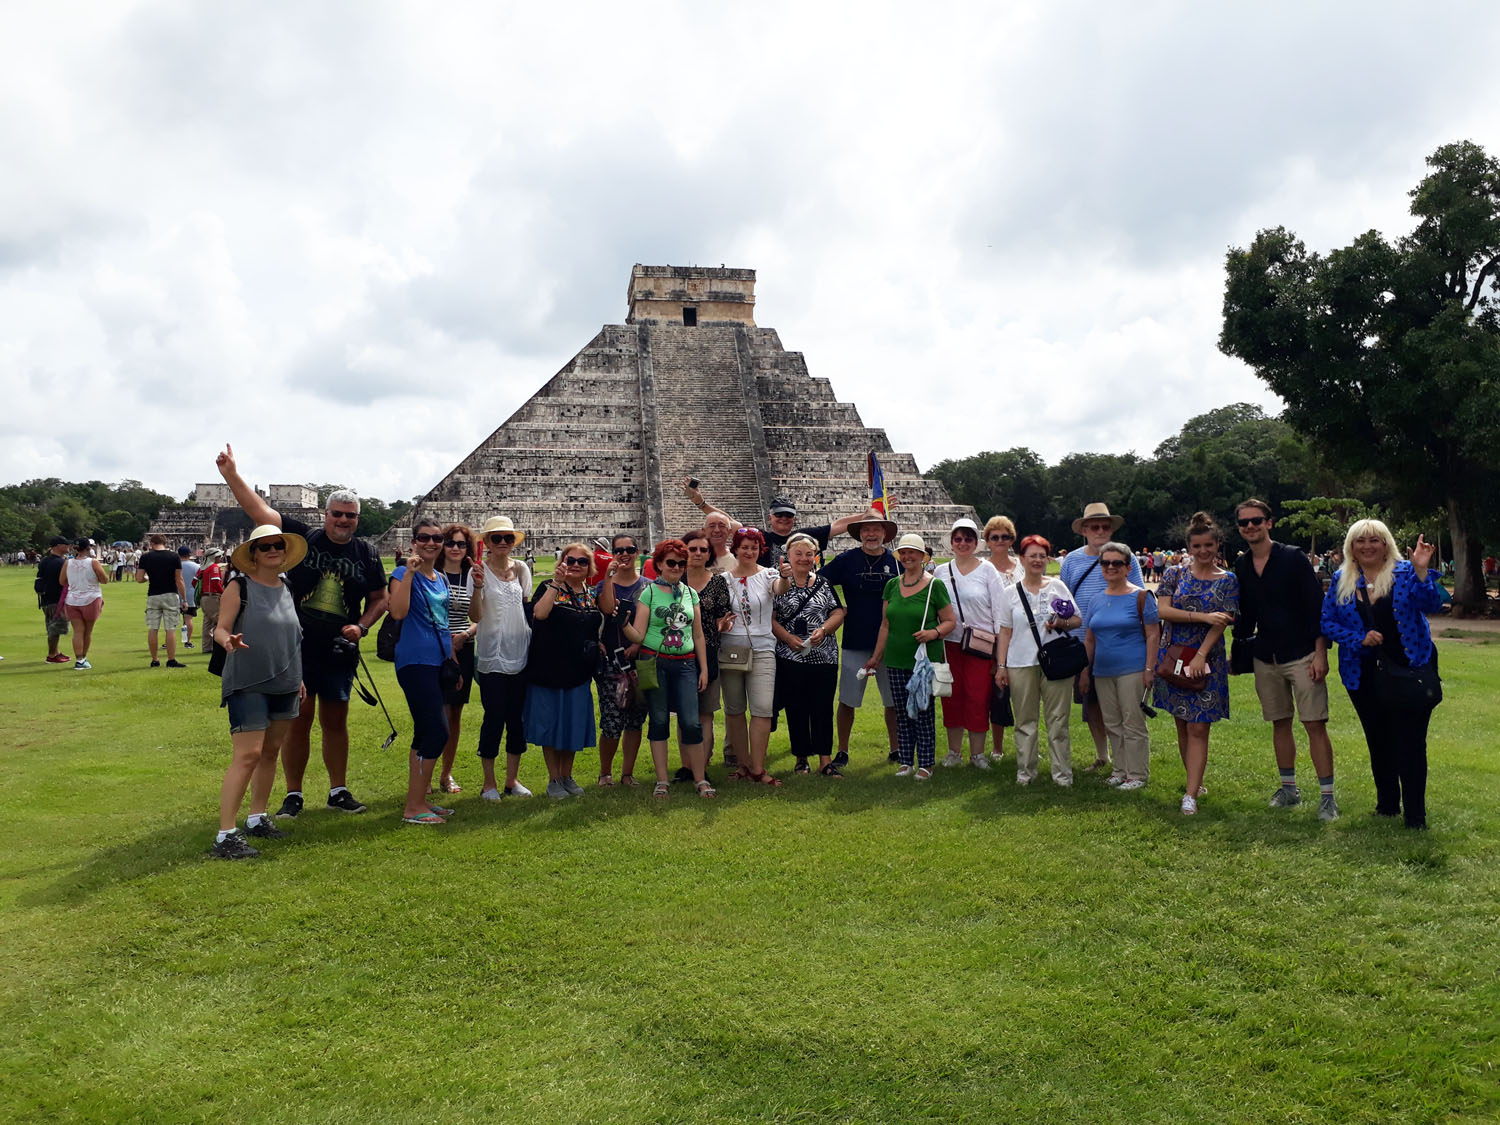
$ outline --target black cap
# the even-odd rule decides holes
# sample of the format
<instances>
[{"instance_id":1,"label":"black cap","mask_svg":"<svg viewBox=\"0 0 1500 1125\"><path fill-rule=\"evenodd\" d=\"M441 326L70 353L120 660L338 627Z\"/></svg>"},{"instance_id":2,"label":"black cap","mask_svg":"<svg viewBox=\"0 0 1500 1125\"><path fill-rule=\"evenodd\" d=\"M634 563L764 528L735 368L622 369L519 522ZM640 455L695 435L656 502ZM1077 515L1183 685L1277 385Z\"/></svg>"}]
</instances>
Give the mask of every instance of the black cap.
<instances>
[{"instance_id":1,"label":"black cap","mask_svg":"<svg viewBox=\"0 0 1500 1125\"><path fill-rule=\"evenodd\" d=\"M177 550L177 554L182 557L188 557L191 553L190 548L185 545L181 545Z\"/></svg>"},{"instance_id":2,"label":"black cap","mask_svg":"<svg viewBox=\"0 0 1500 1125\"><path fill-rule=\"evenodd\" d=\"M769 513L773 515L784 514L794 516L798 513L794 502L787 498L783 497L777 497L772 500L769 509Z\"/></svg>"},{"instance_id":3,"label":"black cap","mask_svg":"<svg viewBox=\"0 0 1500 1125\"><path fill-rule=\"evenodd\" d=\"M62 536L53 536L49 542L49 547L65 546L70 545L70 540Z\"/></svg>"}]
</instances>

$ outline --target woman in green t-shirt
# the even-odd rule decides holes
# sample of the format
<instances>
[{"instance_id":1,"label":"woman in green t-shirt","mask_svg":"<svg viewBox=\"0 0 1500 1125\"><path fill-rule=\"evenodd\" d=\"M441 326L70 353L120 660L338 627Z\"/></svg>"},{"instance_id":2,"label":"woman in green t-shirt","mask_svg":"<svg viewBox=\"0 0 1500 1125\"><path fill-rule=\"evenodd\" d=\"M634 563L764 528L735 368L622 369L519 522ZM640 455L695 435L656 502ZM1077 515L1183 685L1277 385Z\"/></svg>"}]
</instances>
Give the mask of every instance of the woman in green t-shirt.
<instances>
[{"instance_id":1,"label":"woman in green t-shirt","mask_svg":"<svg viewBox=\"0 0 1500 1125\"><path fill-rule=\"evenodd\" d=\"M680 538L659 541L651 557L658 577L638 593L633 620L622 628L626 638L642 646L637 661L638 670L654 662L658 685L645 691L649 714L648 735L656 778L654 797L665 798L670 794L667 767L671 713L677 713L680 745L685 765L691 770L700 797L716 797L715 788L705 779L705 756L697 695L707 685L707 659L698 594L684 579L687 563L687 547Z\"/></svg>"},{"instance_id":2,"label":"woman in green t-shirt","mask_svg":"<svg viewBox=\"0 0 1500 1125\"><path fill-rule=\"evenodd\" d=\"M914 775L919 781L930 778L936 762L935 707L930 703L915 720L907 712L907 684L915 664L918 644L924 645L928 660L935 664L943 662L943 639L956 628L956 619L945 584L924 571L928 555L922 537L910 532L897 541L895 554L902 568L901 575L887 583L883 594L884 604L882 622L875 647L863 670L868 674L878 670L890 692L897 721L898 778Z\"/></svg>"}]
</instances>

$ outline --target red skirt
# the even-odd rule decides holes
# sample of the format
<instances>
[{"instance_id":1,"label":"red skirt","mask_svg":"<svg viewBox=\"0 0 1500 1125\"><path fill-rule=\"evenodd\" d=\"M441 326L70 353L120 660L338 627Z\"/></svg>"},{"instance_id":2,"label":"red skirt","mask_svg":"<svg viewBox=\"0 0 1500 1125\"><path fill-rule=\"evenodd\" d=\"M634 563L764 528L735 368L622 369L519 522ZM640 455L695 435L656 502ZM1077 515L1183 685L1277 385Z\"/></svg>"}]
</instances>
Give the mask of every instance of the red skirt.
<instances>
[{"instance_id":1,"label":"red skirt","mask_svg":"<svg viewBox=\"0 0 1500 1125\"><path fill-rule=\"evenodd\" d=\"M964 653L956 642L945 642L945 656L953 675L953 691L951 696L942 700L943 724L946 729L957 728L976 733L988 732L990 728L989 706L994 667L993 659Z\"/></svg>"}]
</instances>

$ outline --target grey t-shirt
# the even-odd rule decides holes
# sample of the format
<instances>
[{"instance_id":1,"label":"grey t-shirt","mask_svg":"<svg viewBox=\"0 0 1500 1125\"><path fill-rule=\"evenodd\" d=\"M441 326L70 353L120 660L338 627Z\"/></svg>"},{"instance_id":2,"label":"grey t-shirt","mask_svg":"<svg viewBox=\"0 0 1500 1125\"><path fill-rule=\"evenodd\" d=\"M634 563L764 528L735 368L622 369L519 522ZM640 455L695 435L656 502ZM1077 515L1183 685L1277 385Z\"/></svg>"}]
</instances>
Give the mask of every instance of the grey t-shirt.
<instances>
[{"instance_id":1,"label":"grey t-shirt","mask_svg":"<svg viewBox=\"0 0 1500 1125\"><path fill-rule=\"evenodd\" d=\"M227 653L222 678L222 698L241 692L284 694L297 691L302 679L301 654L302 630L291 592L284 579L271 588L246 577L245 583L247 598L237 624L220 621L231 632L242 634L249 647Z\"/></svg>"}]
</instances>

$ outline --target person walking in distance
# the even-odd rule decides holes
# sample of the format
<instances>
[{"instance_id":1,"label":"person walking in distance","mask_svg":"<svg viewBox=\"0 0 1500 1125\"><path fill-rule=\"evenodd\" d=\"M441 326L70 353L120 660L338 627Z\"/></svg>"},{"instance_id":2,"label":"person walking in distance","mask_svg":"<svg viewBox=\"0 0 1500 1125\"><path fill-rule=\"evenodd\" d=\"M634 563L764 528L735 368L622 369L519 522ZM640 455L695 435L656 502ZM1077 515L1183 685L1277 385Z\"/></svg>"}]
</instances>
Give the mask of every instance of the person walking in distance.
<instances>
[{"instance_id":1,"label":"person walking in distance","mask_svg":"<svg viewBox=\"0 0 1500 1125\"><path fill-rule=\"evenodd\" d=\"M1080 615L1087 616L1092 599L1105 589L1106 580L1100 569L1101 550L1124 523L1124 518L1110 513L1107 504L1097 502L1086 505L1084 513L1072 522L1072 530L1087 541L1081 550L1070 551L1062 561L1059 576L1070 592ZM1096 751L1095 760L1084 772L1108 771L1110 767L1109 735L1095 688L1087 691L1075 685L1075 702L1080 702ZM1144 586L1139 564L1132 555L1127 578L1129 585Z\"/></svg>"},{"instance_id":2,"label":"person walking in distance","mask_svg":"<svg viewBox=\"0 0 1500 1125\"><path fill-rule=\"evenodd\" d=\"M201 568L191 557L191 550L185 545L181 545L178 550L183 590L182 619L182 642L185 649L193 649L193 622L198 613L196 580Z\"/></svg>"},{"instance_id":3,"label":"person walking in distance","mask_svg":"<svg viewBox=\"0 0 1500 1125\"><path fill-rule=\"evenodd\" d=\"M142 555L136 573L136 582L148 584L145 614L151 667L159 667L158 650L158 631L165 630L166 666L170 668L186 667L175 659L185 593L180 557L166 548L166 538L156 533L149 537L150 550Z\"/></svg>"},{"instance_id":4,"label":"person walking in distance","mask_svg":"<svg viewBox=\"0 0 1500 1125\"><path fill-rule=\"evenodd\" d=\"M217 466L240 506L257 526L268 524L304 537L309 545L305 558L287 572L302 629L302 674L306 692L281 753L287 793L276 817L294 818L304 809L303 782L310 751L310 732L315 719L320 723L323 759L329 782L327 807L351 814L366 810L347 787L348 737L348 704L358 658L358 642L385 611L387 599L384 569L373 547L356 537L360 500L352 491L337 490L328 497L322 528L314 529L291 517L284 517L241 478L230 445L216 459Z\"/></svg>"},{"instance_id":5,"label":"person walking in distance","mask_svg":"<svg viewBox=\"0 0 1500 1125\"><path fill-rule=\"evenodd\" d=\"M1237 529L1248 548L1236 561L1233 569L1240 588L1239 614L1233 627L1236 643L1252 645L1254 680L1264 719L1272 724L1273 747L1279 774L1279 785L1269 802L1272 808L1290 808L1302 803L1295 772L1296 752L1293 723L1294 710L1307 732L1309 755L1315 767L1320 789L1318 816L1325 821L1339 818L1334 792L1333 752L1327 729L1329 715L1327 642L1321 631L1323 587L1307 556L1300 549L1272 540L1273 521L1270 505L1251 497L1236 508Z\"/></svg>"},{"instance_id":6,"label":"person walking in distance","mask_svg":"<svg viewBox=\"0 0 1500 1125\"><path fill-rule=\"evenodd\" d=\"M60 639L68 633L68 619L61 603L63 593L62 576L69 554L69 541L59 535L50 541L48 554L43 557L38 567L34 586L44 618L48 653L44 661L48 663L69 663L69 656L59 651Z\"/></svg>"}]
</instances>

